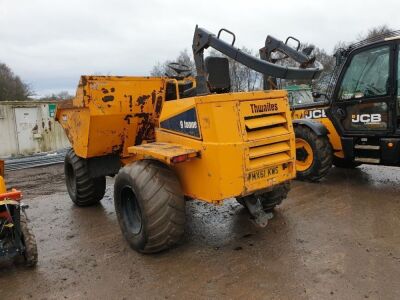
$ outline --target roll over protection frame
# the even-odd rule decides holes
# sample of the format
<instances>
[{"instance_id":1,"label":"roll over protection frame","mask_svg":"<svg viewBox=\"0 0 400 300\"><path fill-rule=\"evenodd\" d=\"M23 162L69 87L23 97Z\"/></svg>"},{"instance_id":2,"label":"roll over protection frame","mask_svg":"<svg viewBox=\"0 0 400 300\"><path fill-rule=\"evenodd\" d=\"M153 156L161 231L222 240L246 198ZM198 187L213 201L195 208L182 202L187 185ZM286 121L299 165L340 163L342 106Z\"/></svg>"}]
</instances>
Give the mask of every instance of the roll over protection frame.
<instances>
[{"instance_id":1,"label":"roll over protection frame","mask_svg":"<svg viewBox=\"0 0 400 300\"><path fill-rule=\"evenodd\" d=\"M317 78L322 71L324 67L318 62L310 59L304 54L294 49L280 41L269 36L267 37L266 44L267 45L267 41L272 41L268 45L265 50L267 55L277 48L276 45L287 55L300 62L302 68L297 68L280 66L266 60L261 59L243 52L234 46L236 38L234 34L228 30L224 29L220 30L217 36L202 28L196 26L194 34L192 47L197 74L196 79L196 90L197 94L207 94L210 92L206 80L207 76L204 64L204 49L211 47L234 60L265 76L269 76L277 78L305 80L311 80ZM219 38L220 34L224 31L232 35L233 39L231 45ZM306 68L310 65L314 66L311 68Z\"/></svg>"}]
</instances>

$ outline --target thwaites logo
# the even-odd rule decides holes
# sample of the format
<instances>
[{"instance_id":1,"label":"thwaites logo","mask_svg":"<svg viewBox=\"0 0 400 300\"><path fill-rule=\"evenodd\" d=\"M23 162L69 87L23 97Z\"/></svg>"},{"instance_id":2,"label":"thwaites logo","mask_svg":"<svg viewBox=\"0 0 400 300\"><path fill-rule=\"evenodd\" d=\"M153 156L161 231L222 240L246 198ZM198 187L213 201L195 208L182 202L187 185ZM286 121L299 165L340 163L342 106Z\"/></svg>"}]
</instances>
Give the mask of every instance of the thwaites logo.
<instances>
[{"instance_id":1,"label":"thwaites logo","mask_svg":"<svg viewBox=\"0 0 400 300\"><path fill-rule=\"evenodd\" d=\"M274 167L270 168L261 170L255 171L248 173L247 180L249 181L253 181L262 179L266 178L270 176L277 175L278 173L278 167Z\"/></svg>"},{"instance_id":2,"label":"thwaites logo","mask_svg":"<svg viewBox=\"0 0 400 300\"><path fill-rule=\"evenodd\" d=\"M381 123L382 121L382 115L380 114L353 114L352 117L352 123L370 123L368 124L375 123Z\"/></svg>"},{"instance_id":3,"label":"thwaites logo","mask_svg":"<svg viewBox=\"0 0 400 300\"><path fill-rule=\"evenodd\" d=\"M304 116L307 119L313 119L326 118L326 114L324 109L317 109L315 110L311 110L305 111Z\"/></svg>"},{"instance_id":4,"label":"thwaites logo","mask_svg":"<svg viewBox=\"0 0 400 300\"><path fill-rule=\"evenodd\" d=\"M278 105L275 103L268 103L264 104L250 104L251 109L252 113L260 113L273 111L277 111L278 109Z\"/></svg>"}]
</instances>

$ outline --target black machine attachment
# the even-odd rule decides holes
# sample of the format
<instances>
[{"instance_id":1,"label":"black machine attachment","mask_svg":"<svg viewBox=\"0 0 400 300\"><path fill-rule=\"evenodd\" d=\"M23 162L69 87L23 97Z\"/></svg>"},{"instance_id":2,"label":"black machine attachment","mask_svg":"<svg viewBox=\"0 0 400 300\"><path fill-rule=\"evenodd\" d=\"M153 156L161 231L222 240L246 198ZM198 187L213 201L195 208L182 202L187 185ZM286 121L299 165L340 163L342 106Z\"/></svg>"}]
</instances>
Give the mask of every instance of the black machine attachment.
<instances>
[{"instance_id":1,"label":"black machine attachment","mask_svg":"<svg viewBox=\"0 0 400 300\"><path fill-rule=\"evenodd\" d=\"M231 84L230 80L229 67L229 63L228 59L224 57L220 57L208 56L205 60L205 71L207 74L207 79L208 85L210 92L215 93L225 93L230 91Z\"/></svg>"},{"instance_id":2,"label":"black machine attachment","mask_svg":"<svg viewBox=\"0 0 400 300\"><path fill-rule=\"evenodd\" d=\"M310 57L311 54L315 47L306 47L300 51L301 44L299 40L291 36L288 37L284 43L281 41L271 36L267 36L264 47L259 50L260 56L261 59L275 64L280 61L290 58L300 64L300 68L304 69L315 64L315 57ZM270 89L275 89L277 86L276 77L271 74L264 74L263 87L265 90ZM289 41L294 41L297 45L295 48L289 45ZM272 55L278 53L283 54L283 56L273 58ZM294 78L297 79L304 79L302 78ZM279 77L282 78L289 79L284 77Z\"/></svg>"},{"instance_id":3,"label":"black machine attachment","mask_svg":"<svg viewBox=\"0 0 400 300\"><path fill-rule=\"evenodd\" d=\"M274 38L267 36L266 45L263 49L265 57L260 59L241 51L234 46L236 36L230 31L226 29L221 29L217 36L200 27L196 26L192 47L197 74L196 79L196 94L203 95L212 92L216 85L211 81L223 73L223 77L230 71L226 72L226 66L222 67L224 70L220 72L219 67L226 64L220 60L211 59L206 63L204 57L204 49L211 47L225 55L250 68L267 76L275 78L310 80L317 78L323 69L322 65L313 58L308 57L312 50L307 48L300 52L299 49L295 49L287 45L288 40L284 43ZM300 63L300 68L287 67L276 65L274 61L268 58L272 52L277 50L292 58ZM231 45L219 38L222 32L226 32L232 36L232 40ZM226 90L228 80L224 77L219 84L224 80L225 86L222 90ZM222 91L220 87L213 92Z\"/></svg>"}]
</instances>

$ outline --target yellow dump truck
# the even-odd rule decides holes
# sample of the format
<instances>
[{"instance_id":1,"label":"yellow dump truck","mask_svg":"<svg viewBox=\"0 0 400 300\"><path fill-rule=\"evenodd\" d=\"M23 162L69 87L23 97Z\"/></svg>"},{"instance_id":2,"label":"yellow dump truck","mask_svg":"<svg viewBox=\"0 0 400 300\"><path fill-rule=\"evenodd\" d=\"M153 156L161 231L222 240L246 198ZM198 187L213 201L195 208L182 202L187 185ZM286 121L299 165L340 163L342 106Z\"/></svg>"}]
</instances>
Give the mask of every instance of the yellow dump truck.
<instances>
[{"instance_id":1,"label":"yellow dump truck","mask_svg":"<svg viewBox=\"0 0 400 300\"><path fill-rule=\"evenodd\" d=\"M114 194L115 207L123 235L134 250L146 253L158 252L176 243L183 234L185 219L185 200L197 199L218 205L225 199L234 197L247 208L256 224L264 227L271 216L270 211L286 197L288 190L288 182L295 177L295 140L286 91L228 93L230 89L229 71L226 58L219 57L203 60L203 49L211 45L198 42L200 38L208 34L208 41L216 41L229 48L239 50L202 29L196 28L193 45L197 70L196 82L192 85L178 78L102 76L82 76L74 99L58 106L56 117L65 130L72 146L65 159L65 169L67 188L71 198L78 206L96 204L105 194L105 176L118 174L115 179ZM254 57L261 65L267 63Z\"/></svg>"}]
</instances>

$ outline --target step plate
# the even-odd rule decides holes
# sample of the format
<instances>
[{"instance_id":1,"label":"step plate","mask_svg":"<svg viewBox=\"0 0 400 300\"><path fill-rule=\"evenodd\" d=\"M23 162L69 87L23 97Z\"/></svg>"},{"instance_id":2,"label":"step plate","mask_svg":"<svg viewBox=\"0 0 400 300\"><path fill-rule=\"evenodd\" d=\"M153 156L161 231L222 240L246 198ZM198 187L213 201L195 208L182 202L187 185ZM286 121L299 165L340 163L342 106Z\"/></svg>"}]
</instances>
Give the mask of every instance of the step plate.
<instances>
[{"instance_id":1,"label":"step plate","mask_svg":"<svg viewBox=\"0 0 400 300\"><path fill-rule=\"evenodd\" d=\"M355 160L355 162L367 163L374 164L378 164L380 163L380 159L372 158L368 158L356 157Z\"/></svg>"}]
</instances>

